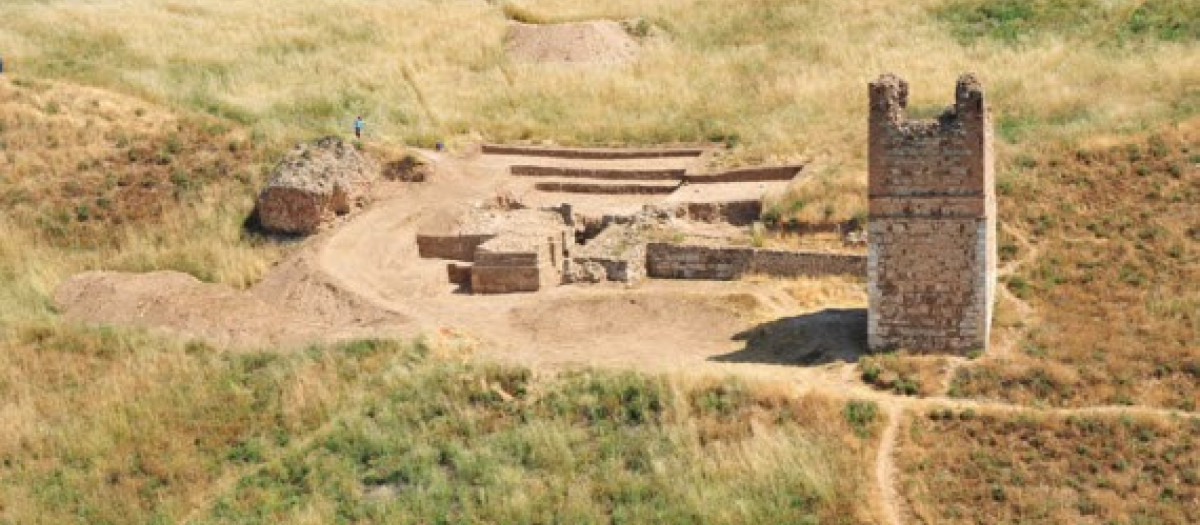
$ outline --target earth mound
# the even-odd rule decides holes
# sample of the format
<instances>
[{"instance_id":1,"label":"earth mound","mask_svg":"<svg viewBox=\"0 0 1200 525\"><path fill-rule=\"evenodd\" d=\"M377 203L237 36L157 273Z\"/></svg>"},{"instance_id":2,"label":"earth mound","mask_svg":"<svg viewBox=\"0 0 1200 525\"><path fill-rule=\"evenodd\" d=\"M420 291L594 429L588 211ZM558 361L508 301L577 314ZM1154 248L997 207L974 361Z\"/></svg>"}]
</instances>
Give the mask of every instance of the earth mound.
<instances>
[{"instance_id":1,"label":"earth mound","mask_svg":"<svg viewBox=\"0 0 1200 525\"><path fill-rule=\"evenodd\" d=\"M259 223L265 230L278 233L307 235L316 232L323 222L335 216L349 213L354 205L364 205L372 182L377 178L380 168L376 162L339 138L330 136L311 143L302 143L286 154L275 167L266 187L258 197L256 211Z\"/></svg>"},{"instance_id":2,"label":"earth mound","mask_svg":"<svg viewBox=\"0 0 1200 525\"><path fill-rule=\"evenodd\" d=\"M640 49L640 44L617 21L604 20L573 23L551 24L528 24L511 22L505 44L507 55L517 61L537 63L574 63L617 64L629 62L635 59Z\"/></svg>"},{"instance_id":3,"label":"earth mound","mask_svg":"<svg viewBox=\"0 0 1200 525\"><path fill-rule=\"evenodd\" d=\"M205 283L188 274L170 271L159 271L142 274L134 274L115 272L88 272L76 275L64 282L55 292L54 301L68 318L85 322L123 324L174 331L222 345L244 346L259 344L293 344L315 339L329 329L327 325L275 307L252 295L224 285Z\"/></svg>"}]
</instances>

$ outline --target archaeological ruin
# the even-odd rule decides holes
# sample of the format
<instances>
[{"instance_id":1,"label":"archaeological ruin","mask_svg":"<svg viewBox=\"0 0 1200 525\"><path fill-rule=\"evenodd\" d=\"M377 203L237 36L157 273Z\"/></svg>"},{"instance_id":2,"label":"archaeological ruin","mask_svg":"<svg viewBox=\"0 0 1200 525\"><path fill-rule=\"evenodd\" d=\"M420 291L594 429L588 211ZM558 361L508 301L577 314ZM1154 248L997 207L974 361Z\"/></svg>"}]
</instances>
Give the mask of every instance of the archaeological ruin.
<instances>
[{"instance_id":1,"label":"archaeological ruin","mask_svg":"<svg viewBox=\"0 0 1200 525\"><path fill-rule=\"evenodd\" d=\"M991 120L981 87L974 75L966 74L958 79L954 104L935 120L911 120L907 118L908 84L903 80L888 73L870 84L869 145L869 296L868 339L872 351L904 349L919 353L945 353L965 355L987 349L996 277L995 203Z\"/></svg>"},{"instance_id":2,"label":"archaeological ruin","mask_svg":"<svg viewBox=\"0 0 1200 525\"><path fill-rule=\"evenodd\" d=\"M509 165L507 191L521 194L521 198L499 198L477 203L445 231L423 231L416 237L420 256L448 260L446 279L472 294L533 292L562 284L615 282L633 283L646 278L730 280L749 274L789 276L848 274L866 277L866 256L758 249L735 244L746 235L743 229L761 216L763 194L781 190L803 171L803 166L793 165L747 168L711 173L699 172L693 163L707 151L702 148L644 149L579 149L485 145L481 154ZM555 159L569 159L570 167L555 163Z\"/></svg>"},{"instance_id":3,"label":"archaeological ruin","mask_svg":"<svg viewBox=\"0 0 1200 525\"><path fill-rule=\"evenodd\" d=\"M859 232L848 232L841 251L770 250L749 246L745 228L760 218L764 193L781 190L803 171L803 166L770 166L704 174L696 165L705 149L580 149L484 145L482 154L508 171L506 190L520 194L477 203L447 230L421 232L416 240L421 257L448 260L446 279L468 294L534 292L563 284L612 282L631 283L647 278L733 280L749 275L788 277L847 275L866 279L869 299L867 338L870 350L967 355L987 348L996 278L995 210L991 124L979 82L970 74L958 78L955 103L936 119L914 121L907 116L908 84L890 73L870 83L869 146L869 215L865 254L855 250L864 240Z\"/></svg>"}]
</instances>

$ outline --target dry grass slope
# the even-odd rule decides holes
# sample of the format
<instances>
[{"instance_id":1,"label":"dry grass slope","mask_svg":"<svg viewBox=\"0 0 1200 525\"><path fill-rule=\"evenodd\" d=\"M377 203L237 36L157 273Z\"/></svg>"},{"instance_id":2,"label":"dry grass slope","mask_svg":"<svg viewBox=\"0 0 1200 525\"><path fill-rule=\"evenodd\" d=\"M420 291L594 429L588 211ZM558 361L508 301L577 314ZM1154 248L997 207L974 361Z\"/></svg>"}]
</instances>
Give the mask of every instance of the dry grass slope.
<instances>
[{"instance_id":1,"label":"dry grass slope","mask_svg":"<svg viewBox=\"0 0 1200 525\"><path fill-rule=\"evenodd\" d=\"M1020 156L999 180L1001 221L1026 234L1038 249L1037 256L1003 284L1029 302L1038 316L1015 356L985 360L960 371L952 393L962 396L999 398L1021 403L1075 406L1103 404L1139 404L1195 411L1200 404L1200 271L1200 134L1200 119L1164 127L1136 138L1098 136L1079 146L1048 145L1036 155ZM1020 257L1020 244L1001 236L1001 257Z\"/></svg>"},{"instance_id":2,"label":"dry grass slope","mask_svg":"<svg viewBox=\"0 0 1200 525\"><path fill-rule=\"evenodd\" d=\"M1144 524L1195 524L1200 518L1200 440L1200 418L1169 420L1128 416L1054 416L998 414L968 410L935 409L906 419L897 456L904 478L900 488L911 505L911 517L918 522L955 524L1000 523L1060 524L1065 523Z\"/></svg>"}]
</instances>

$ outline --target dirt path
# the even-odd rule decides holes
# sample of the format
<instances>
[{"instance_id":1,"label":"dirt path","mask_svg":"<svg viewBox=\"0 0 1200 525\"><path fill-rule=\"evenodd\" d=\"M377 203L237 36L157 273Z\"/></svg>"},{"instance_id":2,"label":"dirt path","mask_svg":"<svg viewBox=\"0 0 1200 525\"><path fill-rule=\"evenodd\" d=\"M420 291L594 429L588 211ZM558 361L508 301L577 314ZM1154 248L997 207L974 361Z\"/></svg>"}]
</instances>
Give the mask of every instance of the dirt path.
<instances>
[{"instance_id":1,"label":"dirt path","mask_svg":"<svg viewBox=\"0 0 1200 525\"><path fill-rule=\"evenodd\" d=\"M902 521L901 516L900 497L895 482L897 478L894 460L894 453L903 409L900 403L890 402L887 409L887 423L882 434L875 464L876 481L878 485L880 499L879 506L884 525L901 525Z\"/></svg>"}]
</instances>

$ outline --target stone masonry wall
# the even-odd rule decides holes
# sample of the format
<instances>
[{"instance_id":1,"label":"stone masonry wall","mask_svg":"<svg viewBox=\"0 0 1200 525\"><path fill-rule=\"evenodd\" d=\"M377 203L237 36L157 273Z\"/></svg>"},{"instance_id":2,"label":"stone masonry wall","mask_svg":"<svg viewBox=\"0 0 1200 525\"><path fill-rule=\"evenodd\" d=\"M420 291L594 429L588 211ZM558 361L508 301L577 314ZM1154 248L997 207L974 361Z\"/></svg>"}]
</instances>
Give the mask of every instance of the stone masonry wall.
<instances>
[{"instance_id":1,"label":"stone masonry wall","mask_svg":"<svg viewBox=\"0 0 1200 525\"><path fill-rule=\"evenodd\" d=\"M691 184L745 182L780 181L789 181L794 178L804 169L804 165L785 165L734 169L719 173L705 174L693 174L686 177L685 182Z\"/></svg>"},{"instance_id":2,"label":"stone masonry wall","mask_svg":"<svg viewBox=\"0 0 1200 525\"><path fill-rule=\"evenodd\" d=\"M973 75L963 75L957 82L955 104L936 120L916 121L906 119L908 83L889 73L870 84L869 252L868 271L869 302L868 333L870 347L877 352L902 348L918 353L965 354L986 349L989 337L995 281L995 205L991 122L981 87Z\"/></svg>"},{"instance_id":3,"label":"stone masonry wall","mask_svg":"<svg viewBox=\"0 0 1200 525\"><path fill-rule=\"evenodd\" d=\"M668 279L733 280L747 274L761 274L782 277L845 275L866 277L867 261L864 256L808 252L799 252L736 247L714 247L694 245L679 245L668 243L651 243L647 246L646 267L648 277Z\"/></svg>"},{"instance_id":4,"label":"stone masonry wall","mask_svg":"<svg viewBox=\"0 0 1200 525\"><path fill-rule=\"evenodd\" d=\"M474 262L476 249L481 245L497 236L493 234L483 234L425 235L419 234L416 238L420 257L453 260L465 262Z\"/></svg>"},{"instance_id":5,"label":"stone masonry wall","mask_svg":"<svg viewBox=\"0 0 1200 525\"><path fill-rule=\"evenodd\" d=\"M711 223L726 222L735 226L744 226L749 225L758 220L762 213L762 199L753 199L738 201L682 203L676 210L675 215L694 221Z\"/></svg>"},{"instance_id":6,"label":"stone masonry wall","mask_svg":"<svg viewBox=\"0 0 1200 525\"><path fill-rule=\"evenodd\" d=\"M564 231L558 234L545 236L505 234L483 244L475 252L475 262L470 271L471 292L477 294L496 294L526 292L534 292L561 284L564 258Z\"/></svg>"}]
</instances>

